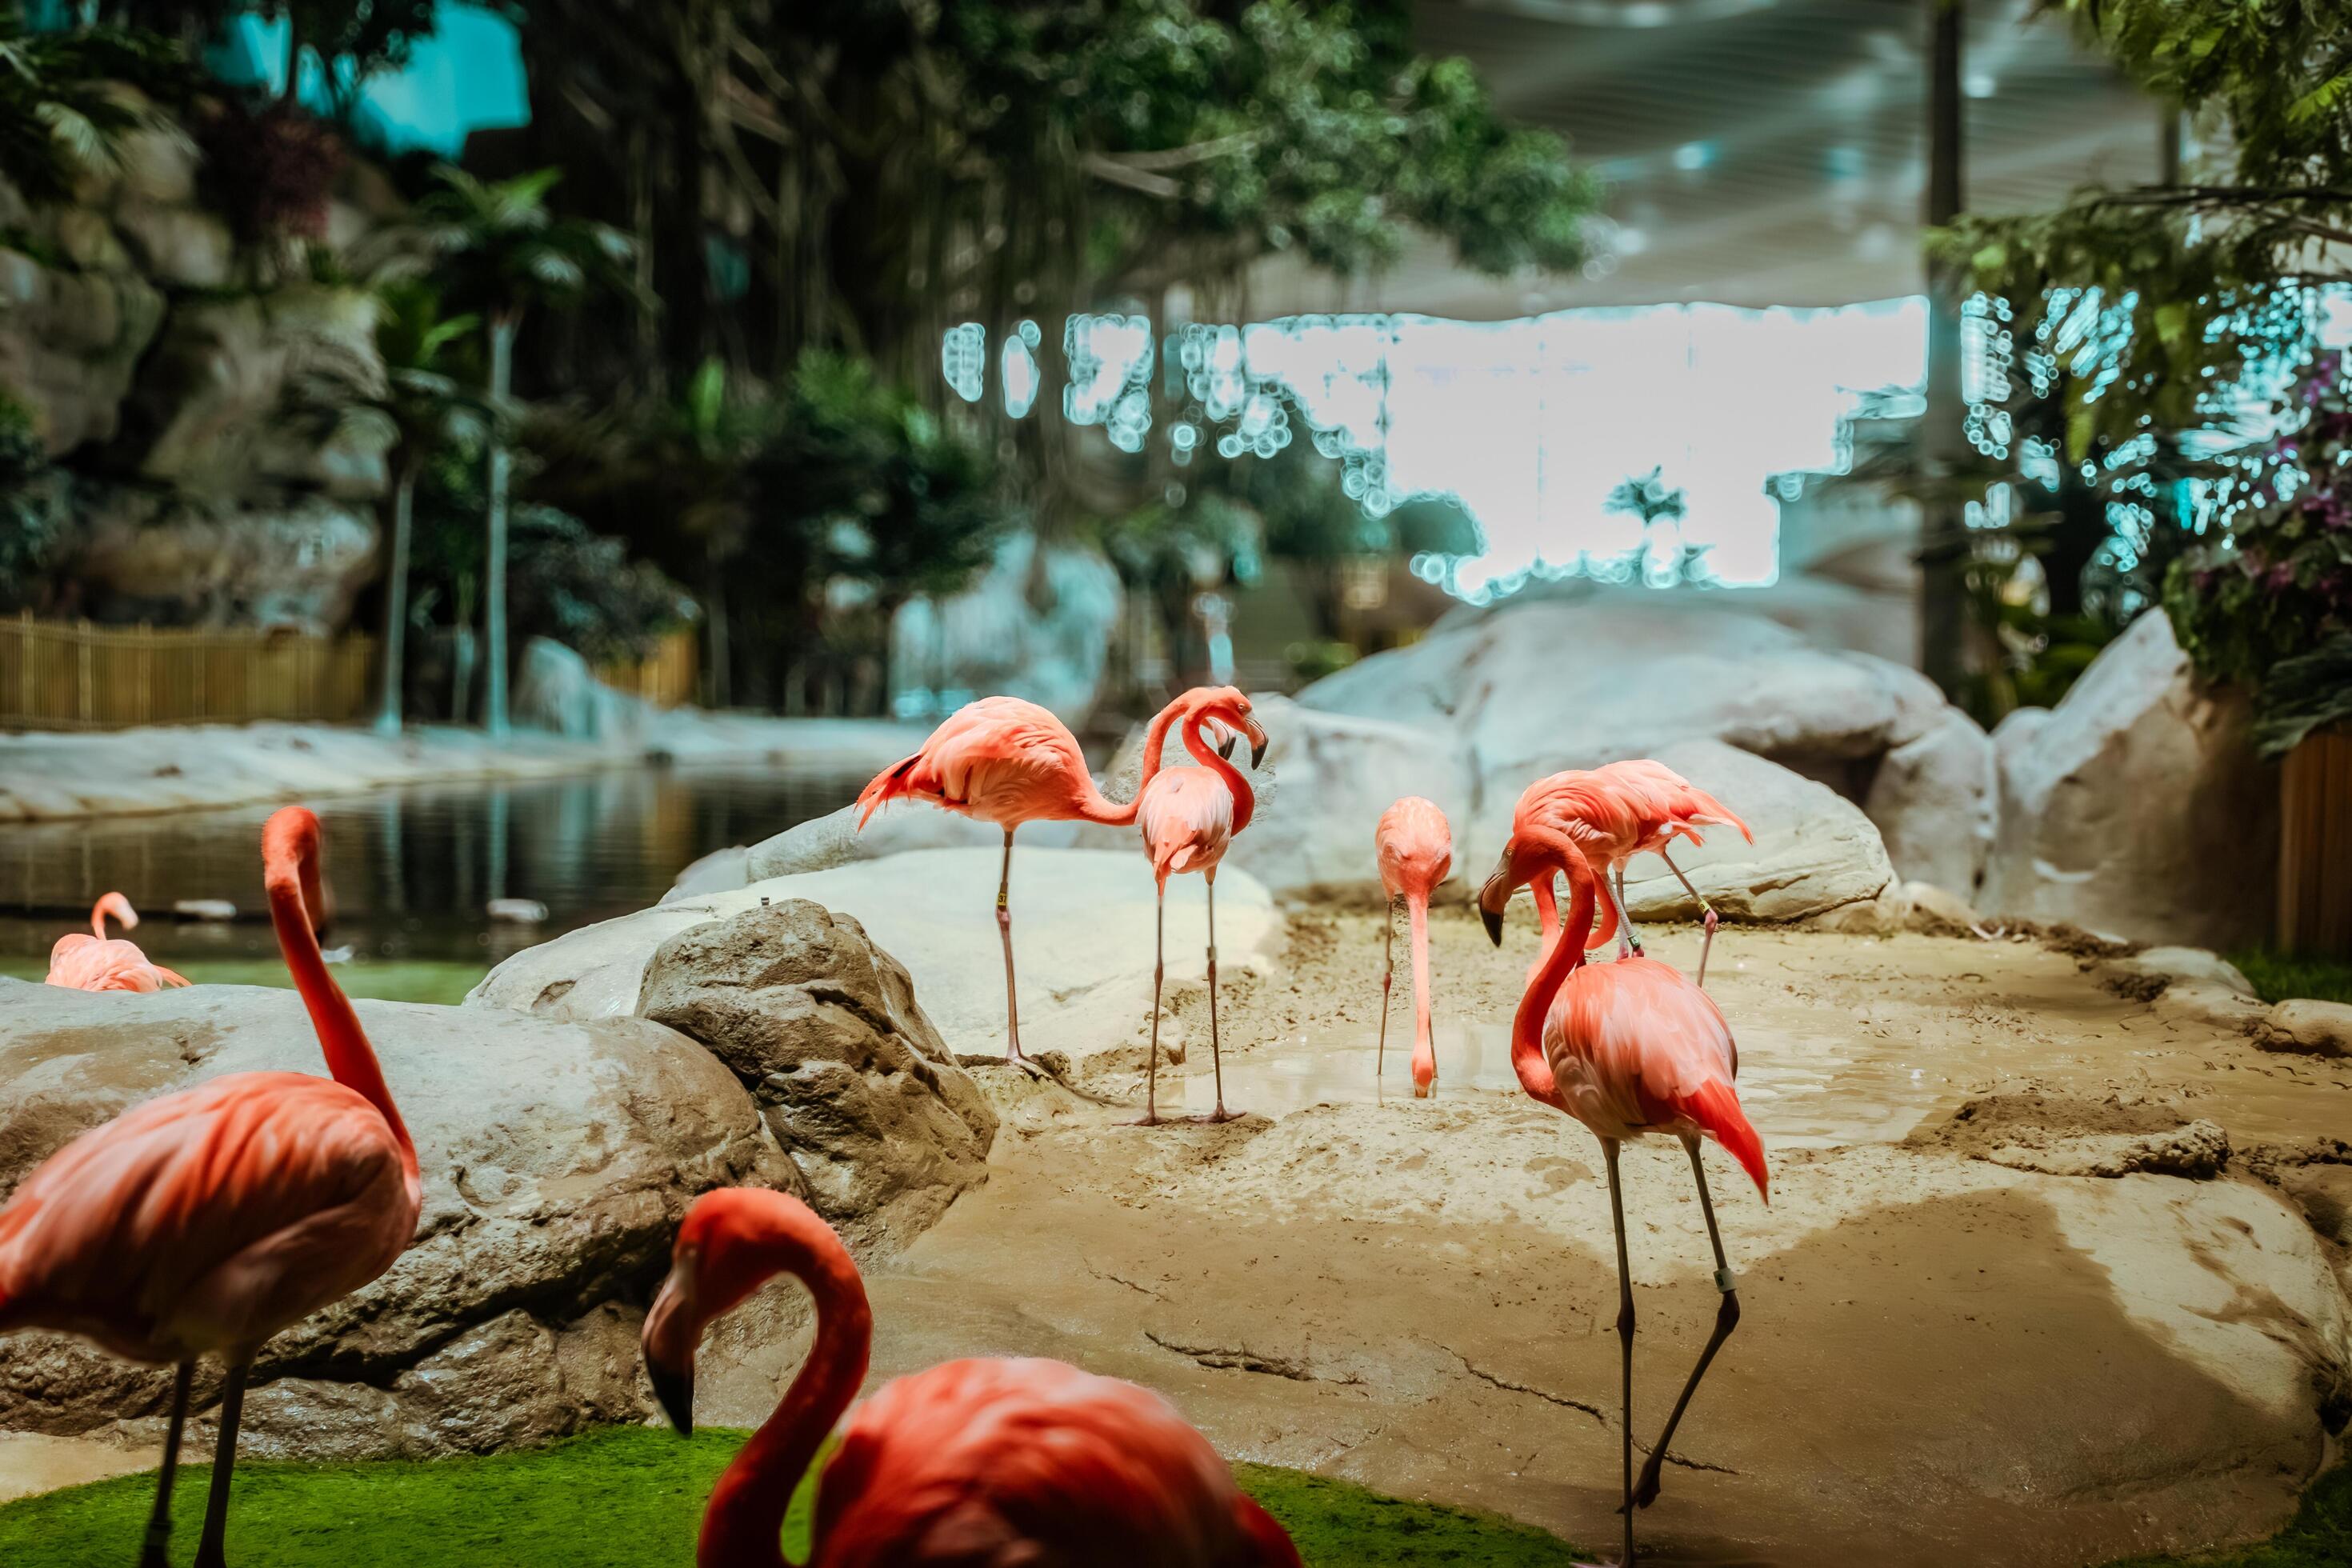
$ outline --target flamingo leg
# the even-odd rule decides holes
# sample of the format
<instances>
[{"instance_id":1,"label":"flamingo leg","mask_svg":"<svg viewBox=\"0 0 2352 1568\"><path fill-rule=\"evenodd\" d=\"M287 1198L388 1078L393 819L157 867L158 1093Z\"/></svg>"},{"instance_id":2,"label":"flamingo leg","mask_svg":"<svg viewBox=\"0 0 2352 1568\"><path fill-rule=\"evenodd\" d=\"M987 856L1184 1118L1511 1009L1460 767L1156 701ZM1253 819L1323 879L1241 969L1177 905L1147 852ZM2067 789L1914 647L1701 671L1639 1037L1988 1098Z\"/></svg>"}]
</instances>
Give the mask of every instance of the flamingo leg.
<instances>
[{"instance_id":1,"label":"flamingo leg","mask_svg":"<svg viewBox=\"0 0 2352 1568\"><path fill-rule=\"evenodd\" d=\"M1633 1495L1633 1507L1647 1507L1659 1491L1661 1468L1676 1426L1699 1384L1719 1349L1738 1323L1740 1313L1733 1274L1728 1268L1704 1171L1698 1137L1688 1133L1683 1139L1689 1154L1717 1266L1715 1280L1721 1296L1716 1325L1672 1411L1656 1446L1652 1449Z\"/></svg>"},{"instance_id":2,"label":"flamingo leg","mask_svg":"<svg viewBox=\"0 0 2352 1568\"><path fill-rule=\"evenodd\" d=\"M1712 905L1674 862L1662 847L1658 853L1677 879L1702 908L1704 933L1701 953L1696 973L1696 983L1703 989L1708 955L1718 923L1718 916Z\"/></svg>"},{"instance_id":3,"label":"flamingo leg","mask_svg":"<svg viewBox=\"0 0 2352 1568\"><path fill-rule=\"evenodd\" d=\"M1621 1510L1624 1521L1623 1548L1619 1568L1633 1568L1635 1559L1633 1537L1633 1489L1632 1412L1633 1345L1635 1321L1619 1166L1620 1141L1604 1138L1602 1143L1608 1173L1617 1257L1620 1300L1617 1329L1621 1342L1622 1477L1624 1500Z\"/></svg>"},{"instance_id":4,"label":"flamingo leg","mask_svg":"<svg viewBox=\"0 0 2352 1568\"><path fill-rule=\"evenodd\" d=\"M1219 1124L1231 1119L1233 1114L1226 1110L1223 1096L1218 1016L1218 986L1213 905L1213 867L1205 876L1208 940L1206 963L1212 1033L1213 1069L1215 1086L1215 1107L1211 1121Z\"/></svg>"},{"instance_id":5,"label":"flamingo leg","mask_svg":"<svg viewBox=\"0 0 2352 1568\"><path fill-rule=\"evenodd\" d=\"M1609 879L1602 879L1603 887L1612 900L1619 921L1619 947L1621 959L1626 955L1629 946L1633 955L1641 956L1644 951L1638 931L1633 925L1625 904L1622 864L1614 869L1613 887Z\"/></svg>"},{"instance_id":6,"label":"flamingo leg","mask_svg":"<svg viewBox=\"0 0 2352 1568\"><path fill-rule=\"evenodd\" d=\"M1394 903L1392 900L1386 908L1384 940L1384 970L1382 984L1382 1004L1376 1065L1376 1084L1384 1072L1385 1033L1393 979Z\"/></svg>"},{"instance_id":7,"label":"flamingo leg","mask_svg":"<svg viewBox=\"0 0 2352 1568\"><path fill-rule=\"evenodd\" d=\"M1004 850L996 910L996 918L1003 944L1006 974L1008 1032L1007 1064L1028 1068L1029 1065L1021 1050L1018 1034L1017 993L1009 909L1009 879L1014 828L1009 826L1004 829Z\"/></svg>"},{"instance_id":8,"label":"flamingo leg","mask_svg":"<svg viewBox=\"0 0 2352 1568\"><path fill-rule=\"evenodd\" d=\"M167 1568L171 1500L194 1368L193 1358L178 1364L156 1493L141 1554L140 1568Z\"/></svg>"},{"instance_id":9,"label":"flamingo leg","mask_svg":"<svg viewBox=\"0 0 2352 1568\"><path fill-rule=\"evenodd\" d=\"M219 1414L219 1426L204 1528L193 1568L226 1568L225 1533L242 1405L249 1366L241 1361L230 1365Z\"/></svg>"},{"instance_id":10,"label":"flamingo leg","mask_svg":"<svg viewBox=\"0 0 2352 1568\"><path fill-rule=\"evenodd\" d=\"M1145 1127L1159 1125L1160 1121L1156 1112L1156 1078L1160 1049L1159 1041L1164 966L1164 885L1160 896L1155 922L1155 961L1146 1115L1135 1124Z\"/></svg>"}]
</instances>

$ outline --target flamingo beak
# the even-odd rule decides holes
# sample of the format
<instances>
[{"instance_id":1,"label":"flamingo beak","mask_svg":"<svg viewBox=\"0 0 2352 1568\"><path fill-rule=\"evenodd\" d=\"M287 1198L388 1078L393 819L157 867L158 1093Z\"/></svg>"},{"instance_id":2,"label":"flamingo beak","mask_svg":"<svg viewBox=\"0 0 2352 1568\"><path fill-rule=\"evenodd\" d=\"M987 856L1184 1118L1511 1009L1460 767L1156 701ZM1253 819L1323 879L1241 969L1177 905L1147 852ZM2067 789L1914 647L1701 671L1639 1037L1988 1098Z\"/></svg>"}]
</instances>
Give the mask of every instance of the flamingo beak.
<instances>
[{"instance_id":1,"label":"flamingo beak","mask_svg":"<svg viewBox=\"0 0 2352 1568\"><path fill-rule=\"evenodd\" d=\"M1223 741L1216 748L1218 755L1224 760L1230 761L1239 739L1238 732L1228 731Z\"/></svg>"},{"instance_id":2,"label":"flamingo beak","mask_svg":"<svg viewBox=\"0 0 2352 1568\"><path fill-rule=\"evenodd\" d=\"M1478 897L1480 916L1492 942L1498 948L1502 943L1504 915L1513 889L1509 877L1509 850L1507 843L1495 869L1482 886Z\"/></svg>"},{"instance_id":3,"label":"flamingo beak","mask_svg":"<svg viewBox=\"0 0 2352 1568\"><path fill-rule=\"evenodd\" d=\"M646 1372L657 1399L678 1436L691 1437L694 1430L693 1403L694 1381L691 1370L681 1372L667 1368L649 1358L646 1362Z\"/></svg>"},{"instance_id":4,"label":"flamingo beak","mask_svg":"<svg viewBox=\"0 0 2352 1568\"><path fill-rule=\"evenodd\" d=\"M1258 770L1270 745L1270 740L1264 730L1254 719L1244 716L1244 722L1252 742L1251 766L1253 771Z\"/></svg>"}]
</instances>

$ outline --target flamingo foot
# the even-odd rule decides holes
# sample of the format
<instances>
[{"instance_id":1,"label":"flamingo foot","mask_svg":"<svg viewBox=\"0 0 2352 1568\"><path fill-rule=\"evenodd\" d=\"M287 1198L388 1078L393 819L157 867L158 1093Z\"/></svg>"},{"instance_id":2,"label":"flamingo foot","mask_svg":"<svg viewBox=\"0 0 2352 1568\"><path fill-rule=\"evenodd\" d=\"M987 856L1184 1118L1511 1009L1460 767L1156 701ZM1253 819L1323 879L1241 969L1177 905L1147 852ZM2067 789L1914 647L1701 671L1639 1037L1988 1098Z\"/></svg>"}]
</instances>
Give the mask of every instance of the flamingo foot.
<instances>
[{"instance_id":1,"label":"flamingo foot","mask_svg":"<svg viewBox=\"0 0 2352 1568\"><path fill-rule=\"evenodd\" d=\"M1238 1120L1245 1113L1228 1110L1221 1104L1211 1113L1186 1119L1192 1122L1200 1125L1219 1125Z\"/></svg>"},{"instance_id":2,"label":"flamingo foot","mask_svg":"<svg viewBox=\"0 0 2352 1568\"><path fill-rule=\"evenodd\" d=\"M1155 1113L1120 1122L1118 1125L1143 1128L1158 1127L1167 1124L1165 1120Z\"/></svg>"},{"instance_id":3,"label":"flamingo foot","mask_svg":"<svg viewBox=\"0 0 2352 1568\"><path fill-rule=\"evenodd\" d=\"M1632 1506L1636 1509L1645 1509L1657 1498L1661 1486L1661 1451L1654 1450L1644 1464L1632 1497Z\"/></svg>"}]
</instances>

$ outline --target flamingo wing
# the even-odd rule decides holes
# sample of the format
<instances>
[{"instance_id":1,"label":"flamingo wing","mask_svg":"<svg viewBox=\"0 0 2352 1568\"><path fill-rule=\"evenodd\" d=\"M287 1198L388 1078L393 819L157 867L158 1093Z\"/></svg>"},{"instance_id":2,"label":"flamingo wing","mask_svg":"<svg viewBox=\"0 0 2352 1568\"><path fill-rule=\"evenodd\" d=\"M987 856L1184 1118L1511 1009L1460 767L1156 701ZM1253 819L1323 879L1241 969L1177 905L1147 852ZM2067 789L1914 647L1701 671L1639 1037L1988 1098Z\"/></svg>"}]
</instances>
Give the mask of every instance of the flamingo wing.
<instances>
[{"instance_id":1,"label":"flamingo wing","mask_svg":"<svg viewBox=\"0 0 2352 1568\"><path fill-rule=\"evenodd\" d=\"M1232 794L1221 778L1208 769L1185 767L1164 770L1152 778L1138 805L1138 821L1145 848L1161 885L1170 873L1201 869L1221 859L1234 831L1235 806Z\"/></svg>"},{"instance_id":2,"label":"flamingo wing","mask_svg":"<svg viewBox=\"0 0 2352 1568\"><path fill-rule=\"evenodd\" d=\"M1594 773L1608 780L1645 820L1642 847L1657 848L1680 837L1703 843L1693 825L1720 825L1734 827L1751 844L1754 835L1747 824L1709 794L1699 789L1670 767L1653 759L1634 759L1608 764Z\"/></svg>"},{"instance_id":3,"label":"flamingo wing","mask_svg":"<svg viewBox=\"0 0 2352 1568\"><path fill-rule=\"evenodd\" d=\"M1081 751L1067 728L1046 709L1016 698L991 697L965 705L939 726L919 752L879 774L859 795L861 827L880 805L897 798L919 798L983 820L1010 824L1049 814L1070 800L1075 785L1089 779Z\"/></svg>"},{"instance_id":4,"label":"flamingo wing","mask_svg":"<svg viewBox=\"0 0 2352 1568\"><path fill-rule=\"evenodd\" d=\"M28 1325L79 1333L131 1360L169 1361L206 1351L239 1352L379 1275L408 1243L418 1199L385 1118L357 1092L323 1077L276 1072L229 1075L147 1102L71 1142L27 1176L0 1213L0 1330Z\"/></svg>"},{"instance_id":5,"label":"flamingo wing","mask_svg":"<svg viewBox=\"0 0 2352 1568\"><path fill-rule=\"evenodd\" d=\"M175 973L152 963L136 944L122 939L101 939L84 933L68 933L54 944L46 984L87 991L122 991L151 993L168 985L184 985L190 983Z\"/></svg>"},{"instance_id":6,"label":"flamingo wing","mask_svg":"<svg viewBox=\"0 0 2352 1568\"><path fill-rule=\"evenodd\" d=\"M1050 1360L956 1361L889 1384L849 1417L820 1483L814 1563L830 1568L1083 1568L1115 1562L1122 1568L1239 1568L1298 1563L1286 1537L1239 1491L1223 1459L1160 1395Z\"/></svg>"},{"instance_id":7,"label":"flamingo wing","mask_svg":"<svg viewBox=\"0 0 2352 1568\"><path fill-rule=\"evenodd\" d=\"M1453 854L1450 826L1442 810L1426 798L1407 795L1395 802L1381 817L1374 838L1383 887L1392 899L1414 890L1426 895L1450 873Z\"/></svg>"},{"instance_id":8,"label":"flamingo wing","mask_svg":"<svg viewBox=\"0 0 2352 1568\"><path fill-rule=\"evenodd\" d=\"M1690 1127L1713 1137L1738 1160L1762 1192L1768 1182L1761 1142L1740 1108L1736 1092L1737 1050L1729 1026L1711 997L1671 966L1652 958L1639 957L1577 968L1563 984L1548 1015L1543 1039L1545 1051L1571 1112L1604 1138L1628 1138L1651 1130L1679 1131Z\"/></svg>"}]
</instances>

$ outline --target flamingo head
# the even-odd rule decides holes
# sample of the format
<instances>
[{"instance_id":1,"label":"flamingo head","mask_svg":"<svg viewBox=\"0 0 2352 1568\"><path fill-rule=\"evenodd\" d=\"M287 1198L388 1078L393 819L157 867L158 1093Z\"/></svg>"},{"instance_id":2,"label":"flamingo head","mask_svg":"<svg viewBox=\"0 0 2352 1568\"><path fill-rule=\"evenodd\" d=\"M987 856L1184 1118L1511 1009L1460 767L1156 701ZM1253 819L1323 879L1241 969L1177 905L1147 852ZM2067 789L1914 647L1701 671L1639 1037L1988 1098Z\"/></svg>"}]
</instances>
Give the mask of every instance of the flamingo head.
<instances>
[{"instance_id":1,"label":"flamingo head","mask_svg":"<svg viewBox=\"0 0 2352 1568\"><path fill-rule=\"evenodd\" d=\"M1270 743L1269 736L1253 716L1249 699L1235 687L1202 688L1194 695L1193 714L1203 722L1225 732L1218 752L1228 759L1240 735L1246 734L1251 742L1251 769L1257 770Z\"/></svg>"},{"instance_id":2,"label":"flamingo head","mask_svg":"<svg viewBox=\"0 0 2352 1568\"><path fill-rule=\"evenodd\" d=\"M679 1435L692 1434L695 1364L699 1343L709 1326L741 1304L765 1281L782 1271L804 1280L821 1301L845 1289L862 1303L863 1291L848 1253L830 1226L797 1197L766 1189L731 1188L707 1193L690 1206L675 1239L671 1268L643 1323L641 1352L656 1396Z\"/></svg>"},{"instance_id":3,"label":"flamingo head","mask_svg":"<svg viewBox=\"0 0 2352 1568\"><path fill-rule=\"evenodd\" d=\"M323 942L332 922L332 902L324 887L320 868L322 834L318 816L305 806L289 806L276 812L264 826L263 843L265 885L274 892L285 888L298 894L314 935Z\"/></svg>"},{"instance_id":4,"label":"flamingo head","mask_svg":"<svg viewBox=\"0 0 2352 1568\"><path fill-rule=\"evenodd\" d=\"M1477 903L1482 921L1492 942L1498 947L1502 944L1505 913L1513 892L1534 874L1532 869L1521 875L1517 867L1515 854L1517 839L1506 841L1495 868L1479 889Z\"/></svg>"},{"instance_id":5,"label":"flamingo head","mask_svg":"<svg viewBox=\"0 0 2352 1568\"><path fill-rule=\"evenodd\" d=\"M1545 825L1529 825L1518 827L1506 840L1495 868L1481 888L1477 899L1481 919L1493 943L1501 946L1504 915L1512 893L1518 888L1557 872L1568 874L1572 885L1593 882L1593 874L1580 847L1563 829Z\"/></svg>"}]
</instances>

